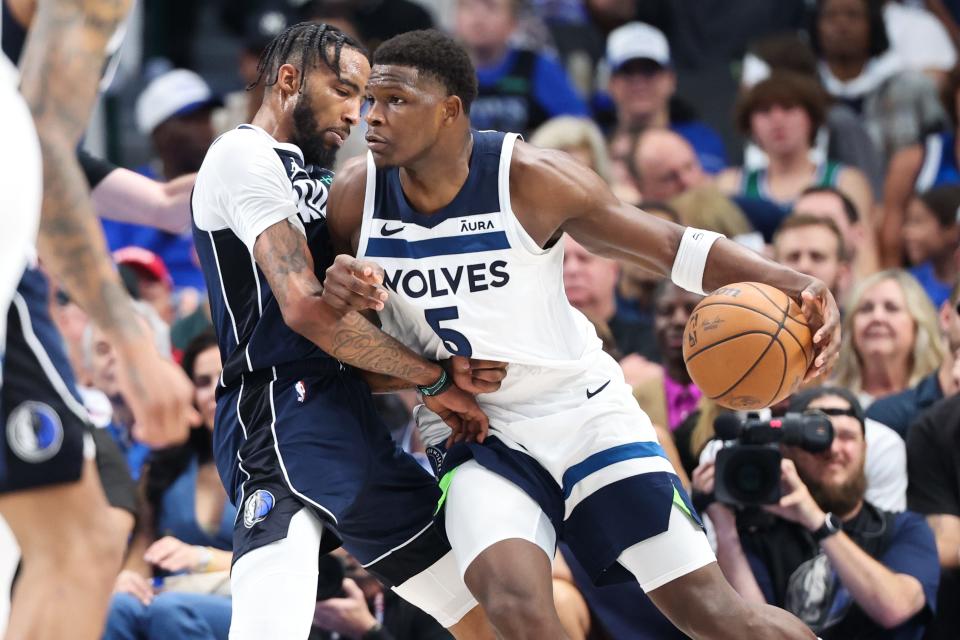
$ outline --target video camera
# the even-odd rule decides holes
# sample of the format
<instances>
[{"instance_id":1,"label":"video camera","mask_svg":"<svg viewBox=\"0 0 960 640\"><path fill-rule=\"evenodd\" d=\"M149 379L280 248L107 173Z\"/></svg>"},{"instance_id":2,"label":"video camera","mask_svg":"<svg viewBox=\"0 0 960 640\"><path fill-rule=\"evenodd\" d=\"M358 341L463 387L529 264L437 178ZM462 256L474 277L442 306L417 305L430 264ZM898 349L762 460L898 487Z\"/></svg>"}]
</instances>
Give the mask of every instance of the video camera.
<instances>
[{"instance_id":1,"label":"video camera","mask_svg":"<svg viewBox=\"0 0 960 640\"><path fill-rule=\"evenodd\" d=\"M780 444L796 446L814 454L830 448L834 436L833 427L827 415L816 410L803 413L788 413L781 417L762 421L756 413L749 413L744 421L733 414L721 414L714 422L716 437L722 440L737 440L734 444L727 446L718 452L715 463L715 499L722 503L741 506L753 506L778 503L780 496L781 459Z\"/></svg>"}]
</instances>

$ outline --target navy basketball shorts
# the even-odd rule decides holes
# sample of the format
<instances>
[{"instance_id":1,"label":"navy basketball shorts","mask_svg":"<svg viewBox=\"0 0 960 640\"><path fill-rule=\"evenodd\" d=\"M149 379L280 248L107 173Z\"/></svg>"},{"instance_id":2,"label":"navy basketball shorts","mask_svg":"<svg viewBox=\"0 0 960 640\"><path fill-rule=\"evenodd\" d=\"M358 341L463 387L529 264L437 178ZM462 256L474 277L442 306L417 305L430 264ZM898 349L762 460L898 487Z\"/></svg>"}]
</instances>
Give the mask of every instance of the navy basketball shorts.
<instances>
[{"instance_id":1,"label":"navy basketball shorts","mask_svg":"<svg viewBox=\"0 0 960 640\"><path fill-rule=\"evenodd\" d=\"M38 270L27 270L7 312L7 331L0 394L0 425L3 429L0 447L0 493L19 491L78 481L81 475L86 444L89 457L94 453L87 414L79 399L61 338L49 316L46 279Z\"/></svg>"},{"instance_id":2,"label":"navy basketball shorts","mask_svg":"<svg viewBox=\"0 0 960 640\"><path fill-rule=\"evenodd\" d=\"M343 545L366 569L392 587L430 567L450 550L433 518L441 494L434 477L394 443L388 430L375 411L368 386L354 371L331 360L321 373L304 376L245 375L242 385L219 392L214 442L218 471L238 511L234 534L234 562L248 552L286 537L291 517L305 507L313 511L324 523L321 555Z\"/></svg>"}]
</instances>

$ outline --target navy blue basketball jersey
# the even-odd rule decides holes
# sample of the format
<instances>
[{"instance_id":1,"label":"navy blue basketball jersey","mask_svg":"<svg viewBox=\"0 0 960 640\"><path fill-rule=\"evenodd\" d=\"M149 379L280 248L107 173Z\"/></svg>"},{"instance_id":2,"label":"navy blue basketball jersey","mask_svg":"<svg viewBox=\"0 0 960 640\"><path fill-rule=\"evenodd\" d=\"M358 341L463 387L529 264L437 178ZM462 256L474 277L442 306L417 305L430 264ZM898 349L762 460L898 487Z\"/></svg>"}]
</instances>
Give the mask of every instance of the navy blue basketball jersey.
<instances>
[{"instance_id":1,"label":"navy blue basketball jersey","mask_svg":"<svg viewBox=\"0 0 960 640\"><path fill-rule=\"evenodd\" d=\"M211 147L199 172L192 199L194 240L208 289L212 316L224 365L221 384L227 386L240 381L241 375L256 372L275 374L274 367L295 367L306 375L315 364L326 369L333 359L311 342L288 327L266 279L254 261L253 247L258 235L272 225L287 220L305 234L320 280L333 259L325 217L328 190L333 178L332 171L305 165L301 151L295 145L278 142L261 129L250 125L242 125L217 139Z\"/></svg>"}]
</instances>

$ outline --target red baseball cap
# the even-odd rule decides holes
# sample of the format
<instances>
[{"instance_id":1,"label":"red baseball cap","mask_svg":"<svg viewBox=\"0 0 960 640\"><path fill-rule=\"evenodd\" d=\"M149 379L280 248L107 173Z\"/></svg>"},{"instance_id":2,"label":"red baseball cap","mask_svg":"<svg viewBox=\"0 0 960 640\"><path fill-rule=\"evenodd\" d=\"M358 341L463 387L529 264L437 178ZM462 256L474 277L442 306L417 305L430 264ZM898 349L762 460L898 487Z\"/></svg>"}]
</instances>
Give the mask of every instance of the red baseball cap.
<instances>
[{"instance_id":1,"label":"red baseball cap","mask_svg":"<svg viewBox=\"0 0 960 640\"><path fill-rule=\"evenodd\" d=\"M114 251L112 255L117 265L127 265L142 274L164 283L169 287L173 287L173 281L164 262L160 256L144 248L135 246L129 246Z\"/></svg>"}]
</instances>

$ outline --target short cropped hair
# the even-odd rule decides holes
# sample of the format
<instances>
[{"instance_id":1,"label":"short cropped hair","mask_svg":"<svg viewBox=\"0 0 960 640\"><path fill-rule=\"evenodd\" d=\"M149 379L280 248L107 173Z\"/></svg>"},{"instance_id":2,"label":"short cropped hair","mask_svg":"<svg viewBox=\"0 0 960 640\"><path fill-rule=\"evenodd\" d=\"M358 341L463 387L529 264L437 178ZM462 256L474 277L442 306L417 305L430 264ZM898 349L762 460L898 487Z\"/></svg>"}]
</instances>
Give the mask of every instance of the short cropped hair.
<instances>
[{"instance_id":1,"label":"short cropped hair","mask_svg":"<svg viewBox=\"0 0 960 640\"><path fill-rule=\"evenodd\" d=\"M450 37L434 28L407 32L386 40L374 52L373 65L395 65L411 67L434 78L444 86L449 95L455 95L460 98L465 113L469 114L471 105L477 95L478 89L475 69L465 49Z\"/></svg>"},{"instance_id":2,"label":"short cropped hair","mask_svg":"<svg viewBox=\"0 0 960 640\"><path fill-rule=\"evenodd\" d=\"M845 194L837 188L829 186L810 186L802 191L800 198L810 194L827 193L836 196L841 200L845 216L850 224L856 224L859 220L859 214L856 207L851 199Z\"/></svg>"},{"instance_id":3,"label":"short cropped hair","mask_svg":"<svg viewBox=\"0 0 960 640\"><path fill-rule=\"evenodd\" d=\"M786 232L793 229L797 229L809 227L822 227L828 229L837 240L838 254L838 260L844 261L848 258L847 252L842 235L836 223L831 219L803 213L794 213L784 219L777 228L773 236L773 246L776 247L778 239Z\"/></svg>"}]
</instances>

